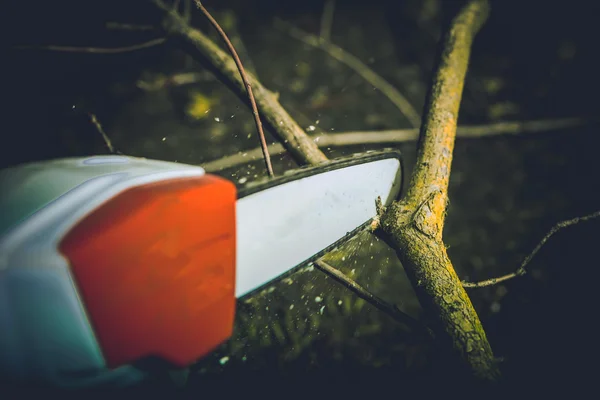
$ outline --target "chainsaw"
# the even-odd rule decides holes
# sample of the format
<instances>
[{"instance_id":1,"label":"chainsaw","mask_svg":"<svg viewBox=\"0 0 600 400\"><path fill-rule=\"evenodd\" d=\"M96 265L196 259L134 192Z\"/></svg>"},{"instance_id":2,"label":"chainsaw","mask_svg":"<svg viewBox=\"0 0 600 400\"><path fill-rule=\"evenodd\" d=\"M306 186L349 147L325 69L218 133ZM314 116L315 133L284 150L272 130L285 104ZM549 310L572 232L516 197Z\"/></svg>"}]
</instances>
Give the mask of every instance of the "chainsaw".
<instances>
[{"instance_id":1,"label":"chainsaw","mask_svg":"<svg viewBox=\"0 0 600 400\"><path fill-rule=\"evenodd\" d=\"M209 354L232 336L237 300L253 296L257 291L307 265L367 228L377 214L376 199L386 206L399 196L403 176L401 154L395 150L362 153L313 166L292 170L279 177L262 180L241 186L197 166L125 156L100 156L58 159L20 165L0 171L0 370L2 380L27 384L40 383L59 387L128 386L144 380L149 373L141 366L147 358L157 358L176 368L185 367Z\"/></svg>"}]
</instances>

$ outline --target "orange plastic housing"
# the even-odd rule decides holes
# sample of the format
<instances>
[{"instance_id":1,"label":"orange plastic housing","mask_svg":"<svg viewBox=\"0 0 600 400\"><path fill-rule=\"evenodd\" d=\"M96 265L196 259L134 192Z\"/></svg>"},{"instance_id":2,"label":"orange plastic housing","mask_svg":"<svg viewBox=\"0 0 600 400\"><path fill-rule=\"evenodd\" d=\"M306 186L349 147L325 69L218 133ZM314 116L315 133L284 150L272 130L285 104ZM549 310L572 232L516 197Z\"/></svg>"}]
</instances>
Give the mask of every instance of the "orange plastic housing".
<instances>
[{"instance_id":1,"label":"orange plastic housing","mask_svg":"<svg viewBox=\"0 0 600 400\"><path fill-rule=\"evenodd\" d=\"M182 368L208 353L232 335L235 307L235 212L236 188L230 181L211 175L185 178L154 183L128 189L106 202L83 219L64 237L59 246L61 253L69 260L75 281L108 367L112 368L151 356L159 357Z\"/></svg>"}]
</instances>

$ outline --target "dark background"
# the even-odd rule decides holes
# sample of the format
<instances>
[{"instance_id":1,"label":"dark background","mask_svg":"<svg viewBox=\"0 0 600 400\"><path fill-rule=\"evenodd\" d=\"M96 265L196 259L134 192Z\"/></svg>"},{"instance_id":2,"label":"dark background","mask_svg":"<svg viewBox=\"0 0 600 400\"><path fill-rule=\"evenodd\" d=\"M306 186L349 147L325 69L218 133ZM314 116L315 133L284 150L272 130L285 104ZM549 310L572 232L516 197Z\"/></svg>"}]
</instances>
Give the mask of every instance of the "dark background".
<instances>
[{"instance_id":1,"label":"dark background","mask_svg":"<svg viewBox=\"0 0 600 400\"><path fill-rule=\"evenodd\" d=\"M592 1L551 2L494 0L490 18L475 40L458 124L475 124L548 118L578 117L591 122L583 127L522 136L457 140L450 189L451 200L445 234L450 256L461 279L484 279L512 271L557 221L587 214L600 208L597 153L600 142L595 123L599 103L597 3ZM145 1L36 1L3 4L7 44L4 51L3 122L0 167L56 157L106 153L102 139L86 115L94 112L117 148L125 154L198 164L258 146L250 115L241 102L208 74L196 84L150 92L137 88L134 82L161 74L204 71L203 66L170 44L118 55L69 53L16 47L50 45L108 47L127 46L158 37L161 33L106 30L108 21L150 24L160 21L160 15ZM281 288L274 295L240 307L235 337L219 351L193 367L184 390L194 394L213 381L230 385L260 376L266 385L291 380L300 388L325 380L353 382L335 387L342 390L392 382L399 391L455 381L468 391L470 383L455 373L443 352L368 306L334 313L335 303L319 314L299 299L324 294L360 305L355 298L316 271L298 279L296 290ZM599 221L592 221L564 230L553 237L530 265L529 275L495 287L469 291L497 356L503 358L504 385L511 390L529 389L546 392L560 388L575 390L594 386L598 352L596 332ZM409 128L408 121L380 94L349 69L316 49L309 48L272 26L276 16L318 35L323 1L205 1L218 20L233 19L231 31L243 42L242 59L269 89L279 91L282 104L303 127L319 122L317 132ZM337 1L332 28L332 41L361 59L406 95L418 111L422 110L440 31L464 2L450 1ZM400 265L384 245L368 237L376 246L349 246L338 251L362 269L358 281L416 317L421 313ZM282 323L283 339L270 326L285 320L292 303L296 312L317 317L300 335L310 339L298 345L294 327ZM211 118L193 118L185 112L194 92L211 100ZM264 176L260 161L235 170L218 172L231 178ZM378 146L326 149L327 156L334 157ZM400 145L409 169L414 159L414 142ZM212 32L199 12L193 9L193 23L205 32ZM285 155L273 160L279 171L294 165ZM170 380L160 376L152 385L169 388ZM218 361L230 353L230 362L222 366ZM226 125L212 119L232 116ZM367 325L372 333L356 335Z\"/></svg>"}]
</instances>

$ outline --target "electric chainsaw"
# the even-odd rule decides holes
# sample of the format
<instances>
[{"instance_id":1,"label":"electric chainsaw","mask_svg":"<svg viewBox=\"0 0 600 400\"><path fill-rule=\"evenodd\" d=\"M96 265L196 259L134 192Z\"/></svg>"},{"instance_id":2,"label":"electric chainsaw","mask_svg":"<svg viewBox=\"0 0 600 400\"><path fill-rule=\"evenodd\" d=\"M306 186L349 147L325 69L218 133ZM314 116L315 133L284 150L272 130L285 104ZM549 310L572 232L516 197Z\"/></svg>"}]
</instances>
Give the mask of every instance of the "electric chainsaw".
<instances>
[{"instance_id":1,"label":"electric chainsaw","mask_svg":"<svg viewBox=\"0 0 600 400\"><path fill-rule=\"evenodd\" d=\"M25 383L42 383L62 387L86 387L98 385L127 385L142 381L147 374L138 362L152 356L177 367L184 367L205 356L232 335L236 300L251 295L263 286L311 262L367 227L376 215L376 198L386 206L398 197L403 178L400 152L379 150L287 172L282 176L237 187L232 181L204 171L201 167L125 156L100 156L51 160L21 165L0 170L0 372L4 380Z\"/></svg>"}]
</instances>

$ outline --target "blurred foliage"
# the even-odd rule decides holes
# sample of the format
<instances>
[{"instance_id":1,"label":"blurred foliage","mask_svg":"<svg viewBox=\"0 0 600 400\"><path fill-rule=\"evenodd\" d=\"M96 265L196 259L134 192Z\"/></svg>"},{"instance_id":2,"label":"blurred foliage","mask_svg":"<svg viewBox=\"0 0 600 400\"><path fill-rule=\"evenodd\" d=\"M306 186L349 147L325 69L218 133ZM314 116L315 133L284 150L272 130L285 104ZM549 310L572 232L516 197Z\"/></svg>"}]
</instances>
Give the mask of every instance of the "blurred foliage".
<instances>
[{"instance_id":1,"label":"blurred foliage","mask_svg":"<svg viewBox=\"0 0 600 400\"><path fill-rule=\"evenodd\" d=\"M208 97L202 93L197 91L190 91L189 95L190 99L188 104L186 108L186 115L190 118L194 120L199 120L207 117L207 115L211 108L218 102L218 98L212 99Z\"/></svg>"}]
</instances>

